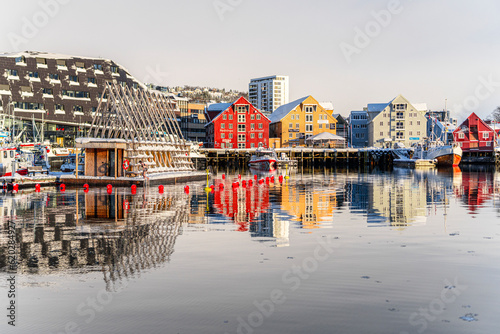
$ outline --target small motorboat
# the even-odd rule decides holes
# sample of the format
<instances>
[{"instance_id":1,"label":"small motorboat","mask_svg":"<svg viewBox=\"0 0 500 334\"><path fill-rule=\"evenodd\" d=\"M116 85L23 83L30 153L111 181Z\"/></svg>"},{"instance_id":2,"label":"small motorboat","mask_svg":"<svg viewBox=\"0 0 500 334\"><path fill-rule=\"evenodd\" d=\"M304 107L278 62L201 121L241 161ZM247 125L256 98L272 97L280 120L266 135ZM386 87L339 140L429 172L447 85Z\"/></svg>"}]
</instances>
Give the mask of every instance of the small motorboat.
<instances>
[{"instance_id":1,"label":"small motorboat","mask_svg":"<svg viewBox=\"0 0 500 334\"><path fill-rule=\"evenodd\" d=\"M263 171L275 171L277 168L277 161L278 159L275 151L270 149L264 149L260 148L256 150L255 154L251 156L249 163L249 167Z\"/></svg>"}]
</instances>

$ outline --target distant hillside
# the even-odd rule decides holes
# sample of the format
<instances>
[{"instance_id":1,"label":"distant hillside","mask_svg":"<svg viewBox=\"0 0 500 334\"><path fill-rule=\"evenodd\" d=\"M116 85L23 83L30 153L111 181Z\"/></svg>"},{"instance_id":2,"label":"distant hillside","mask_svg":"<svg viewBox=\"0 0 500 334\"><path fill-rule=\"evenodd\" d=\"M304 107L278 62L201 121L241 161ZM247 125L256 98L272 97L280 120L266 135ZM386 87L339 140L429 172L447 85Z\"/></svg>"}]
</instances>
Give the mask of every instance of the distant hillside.
<instances>
[{"instance_id":1,"label":"distant hillside","mask_svg":"<svg viewBox=\"0 0 500 334\"><path fill-rule=\"evenodd\" d=\"M148 88L170 93L180 96L184 97L189 98L191 102L198 103L208 103L231 102L242 96L248 99L248 92L242 92L234 90L230 90L208 87L192 86L186 85L182 87L178 86L166 87L153 85L149 84Z\"/></svg>"}]
</instances>

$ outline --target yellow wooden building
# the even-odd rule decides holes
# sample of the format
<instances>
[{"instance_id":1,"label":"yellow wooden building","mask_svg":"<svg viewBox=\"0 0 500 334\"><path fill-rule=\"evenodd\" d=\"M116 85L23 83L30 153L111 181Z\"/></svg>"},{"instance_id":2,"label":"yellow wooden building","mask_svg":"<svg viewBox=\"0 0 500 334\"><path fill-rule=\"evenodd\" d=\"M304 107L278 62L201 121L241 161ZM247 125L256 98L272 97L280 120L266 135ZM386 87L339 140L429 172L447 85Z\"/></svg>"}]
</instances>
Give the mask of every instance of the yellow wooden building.
<instances>
[{"instance_id":1,"label":"yellow wooden building","mask_svg":"<svg viewBox=\"0 0 500 334\"><path fill-rule=\"evenodd\" d=\"M304 146L306 138L326 132L332 134L336 135L336 126L337 120L333 117L331 112L324 109L318 101L310 95L281 106L274 111L269 117L271 121L270 128L270 143L274 143L274 147L281 147Z\"/></svg>"}]
</instances>

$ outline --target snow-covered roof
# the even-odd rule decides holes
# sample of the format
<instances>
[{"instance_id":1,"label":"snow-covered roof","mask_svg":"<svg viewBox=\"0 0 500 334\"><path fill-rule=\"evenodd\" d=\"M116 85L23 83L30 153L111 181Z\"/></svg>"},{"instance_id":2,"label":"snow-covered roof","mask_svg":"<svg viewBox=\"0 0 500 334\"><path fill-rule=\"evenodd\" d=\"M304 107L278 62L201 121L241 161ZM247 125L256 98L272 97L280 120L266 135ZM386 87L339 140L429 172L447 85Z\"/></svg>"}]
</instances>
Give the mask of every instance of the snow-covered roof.
<instances>
[{"instance_id":1,"label":"snow-covered roof","mask_svg":"<svg viewBox=\"0 0 500 334\"><path fill-rule=\"evenodd\" d=\"M208 112L215 111L223 111L230 107L233 103L212 103L214 104L210 104L207 106L207 110Z\"/></svg>"},{"instance_id":2,"label":"snow-covered roof","mask_svg":"<svg viewBox=\"0 0 500 334\"><path fill-rule=\"evenodd\" d=\"M124 139L114 138L95 138L83 137L79 137L75 139L75 142L78 143L83 144L92 142L107 143L126 143L128 142Z\"/></svg>"},{"instance_id":3,"label":"snow-covered roof","mask_svg":"<svg viewBox=\"0 0 500 334\"><path fill-rule=\"evenodd\" d=\"M268 117L271 121L271 123L274 123L279 121L285 117L290 112L303 102L305 100L310 96L306 96L304 97L286 104L279 107Z\"/></svg>"},{"instance_id":4,"label":"snow-covered roof","mask_svg":"<svg viewBox=\"0 0 500 334\"><path fill-rule=\"evenodd\" d=\"M428 111L427 104L425 103L412 103L412 106L418 111Z\"/></svg>"},{"instance_id":5,"label":"snow-covered roof","mask_svg":"<svg viewBox=\"0 0 500 334\"><path fill-rule=\"evenodd\" d=\"M310 137L305 140L307 141L326 140L344 140L346 139L342 137L328 132L323 132L316 135Z\"/></svg>"},{"instance_id":6,"label":"snow-covered roof","mask_svg":"<svg viewBox=\"0 0 500 334\"><path fill-rule=\"evenodd\" d=\"M319 102L319 103L324 109L328 111L333 111L334 109L333 104L334 103L330 101L327 101L323 102Z\"/></svg>"},{"instance_id":7,"label":"snow-covered roof","mask_svg":"<svg viewBox=\"0 0 500 334\"><path fill-rule=\"evenodd\" d=\"M38 58L57 59L72 59L76 58L81 59L86 59L93 60L98 59L110 61L112 60L108 59L92 57L76 56L56 53L34 51L25 51L21 52L0 53L0 56L4 57L15 58L22 56L29 58L38 57Z\"/></svg>"}]
</instances>

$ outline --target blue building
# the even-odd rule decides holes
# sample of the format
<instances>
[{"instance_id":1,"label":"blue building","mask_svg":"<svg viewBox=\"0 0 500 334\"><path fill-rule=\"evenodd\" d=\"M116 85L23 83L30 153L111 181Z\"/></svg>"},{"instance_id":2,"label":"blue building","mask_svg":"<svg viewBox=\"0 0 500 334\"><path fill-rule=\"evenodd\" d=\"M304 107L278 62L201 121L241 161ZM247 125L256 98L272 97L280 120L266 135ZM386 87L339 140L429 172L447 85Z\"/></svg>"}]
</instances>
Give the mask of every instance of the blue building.
<instances>
[{"instance_id":1,"label":"blue building","mask_svg":"<svg viewBox=\"0 0 500 334\"><path fill-rule=\"evenodd\" d=\"M368 122L367 111L351 111L349 118L349 126L350 130L349 131L350 137L349 139L351 147L368 147L368 128L367 126Z\"/></svg>"}]
</instances>

